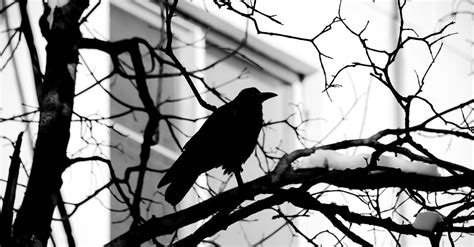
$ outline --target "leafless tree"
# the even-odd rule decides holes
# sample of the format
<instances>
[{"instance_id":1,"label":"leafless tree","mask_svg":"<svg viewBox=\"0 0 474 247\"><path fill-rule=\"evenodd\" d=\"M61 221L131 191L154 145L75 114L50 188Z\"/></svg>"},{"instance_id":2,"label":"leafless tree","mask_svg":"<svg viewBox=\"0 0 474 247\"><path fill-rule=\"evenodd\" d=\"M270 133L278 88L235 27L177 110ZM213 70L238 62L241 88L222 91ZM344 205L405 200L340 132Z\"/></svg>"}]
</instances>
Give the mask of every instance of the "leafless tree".
<instances>
[{"instance_id":1,"label":"leafless tree","mask_svg":"<svg viewBox=\"0 0 474 247\"><path fill-rule=\"evenodd\" d=\"M38 23L47 42L46 70L41 72L26 6L27 0L19 0L4 6L0 13L5 14L11 9L18 8L21 14L21 25L4 30L10 38L2 49L2 57L13 56L19 42L26 42L30 53L39 106L30 112L20 115L0 117L0 124L13 121L22 121L39 126L31 169L26 169L28 180L24 199L13 223L13 205L16 195L17 178L21 168L20 151L22 135L15 141L4 137L14 148L10 170L3 202L1 229L2 245L45 246L50 236L50 227L54 210L57 206L68 237L69 245L74 245L69 218L77 209L103 191L109 190L132 220L129 230L111 241L107 246L136 246L151 240L156 245L192 246L202 242L217 244L211 237L229 226L261 211L271 209L285 223L274 231L287 227L314 246L321 235L331 235L339 245L348 240L364 246L370 246L376 243L363 238L356 225L372 226L373 231L386 231L398 245L402 234L427 237L433 246L439 246L441 239L446 237L453 247L459 237L473 235L473 170L464 166L441 158L416 139L417 135L431 135L436 138L449 137L473 141L473 100L464 101L445 109L438 109L423 93L429 73L442 52L443 42L454 34L451 28L455 22L442 23L438 29L426 35L418 35L417 31L405 25L404 11L410 5L401 0L397 4L398 27L395 45L389 49L376 48L365 34L370 22L361 28L354 27L344 18L342 1L334 18L321 30L308 37L303 37L261 30L258 20L280 23L276 17L258 8L255 1L213 1L222 11L239 15L253 24L258 34L292 39L312 44L321 69L326 98L337 93L337 88L343 86L339 79L348 70L361 70L388 90L402 113L404 122L400 128L382 129L364 138L349 139L327 144L308 145L309 138L301 131L303 125L310 124L311 119L302 119L297 125L291 117L264 123L267 128L277 125L285 126L307 148L280 151L276 156L262 141L255 152L265 174L241 186L223 191L213 187L207 188L212 197L188 208L157 217L144 214L144 205L161 205L165 203L161 194L158 200L144 196L145 176L158 175L166 171L149 168L151 150L165 130L180 150L183 144L178 137L183 135L176 122L195 122L200 119L166 113L163 106L183 99L155 99L149 87L153 79L183 77L198 103L211 112L217 107L205 101L196 85L202 85L225 104L229 99L198 74L231 57L238 55L246 40L221 59L203 68L187 69L177 55L172 23L175 17L178 1L160 1L163 11L163 37L157 45L139 37L115 41L82 37L79 28L95 10L94 6L88 9L89 1L71 0L64 6L53 9L44 4L44 13ZM119 135L120 131L106 120L139 114L143 115L144 126L138 164L128 164L122 176L112 161L102 155L70 158L66 154L71 123L74 119L74 98L109 79L117 77L128 80L135 90L140 106L131 105L117 97L105 88L111 99L122 107L125 111L110 116L88 117L76 115L78 121L87 126L100 125ZM111 180L78 204L64 202L59 192L61 187L61 175L67 168L91 161L107 166ZM416 90L404 94L397 87L391 71L404 48L413 43L423 44L431 59L426 69L417 75ZM318 45L318 40L332 31L336 26L343 29L357 41L365 56L334 71L327 69L332 57ZM351 169L332 169L334 164L295 170L294 165L306 156L326 150L346 150L363 146L371 151L365 166ZM92 87L75 94L76 70L80 57L80 51L86 49L98 50L109 54L112 68L105 78L97 78ZM433 230L415 228L401 209L406 205L414 205L421 211L442 212L443 217ZM384 156L399 157L414 163L421 162L440 171L440 176L428 175L380 165ZM318 212L334 226L328 230L308 233L299 228L295 221L308 216L313 212ZM181 239L173 237L164 242L157 237L171 234L176 237L177 230L201 220L206 220L195 232ZM325 201L323 196L342 194L366 206L364 211L357 211L343 201ZM414 121L412 112L414 103L426 105L431 110L430 116L421 121ZM288 203L298 209L296 213L286 211L278 206ZM101 145L84 137L84 142L89 145ZM150 59L153 68L146 68L144 59ZM387 197L399 198L390 203L382 201ZM309 190L321 185L328 185L320 190ZM270 235L254 245L263 245ZM72 205L74 210L66 210L65 205ZM433 124L441 121L443 126Z\"/></svg>"}]
</instances>

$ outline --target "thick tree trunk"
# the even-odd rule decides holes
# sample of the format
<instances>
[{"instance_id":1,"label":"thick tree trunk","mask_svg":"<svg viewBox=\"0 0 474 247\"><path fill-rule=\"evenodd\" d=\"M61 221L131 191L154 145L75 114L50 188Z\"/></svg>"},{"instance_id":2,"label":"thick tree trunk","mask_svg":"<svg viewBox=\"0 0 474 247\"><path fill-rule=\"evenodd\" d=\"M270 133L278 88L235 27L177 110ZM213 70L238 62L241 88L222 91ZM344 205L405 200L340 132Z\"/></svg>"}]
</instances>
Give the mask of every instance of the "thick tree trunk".
<instances>
[{"instance_id":1,"label":"thick tree trunk","mask_svg":"<svg viewBox=\"0 0 474 247\"><path fill-rule=\"evenodd\" d=\"M47 48L47 62L44 80L42 87L43 96L40 105L40 116L38 136L36 142L31 173L24 199L17 216L14 226L14 236L17 246L45 246L50 235L50 226L53 212L57 202L58 193L62 183L61 176L67 161L66 154L67 145L69 140L69 131L73 106L76 68L78 61L78 42L80 38L79 24L79 18L88 5L88 1L82 0L71 0L65 6L51 10L47 8L40 22L42 32L48 43ZM50 11L53 12L52 24L47 23L46 17Z\"/></svg>"}]
</instances>

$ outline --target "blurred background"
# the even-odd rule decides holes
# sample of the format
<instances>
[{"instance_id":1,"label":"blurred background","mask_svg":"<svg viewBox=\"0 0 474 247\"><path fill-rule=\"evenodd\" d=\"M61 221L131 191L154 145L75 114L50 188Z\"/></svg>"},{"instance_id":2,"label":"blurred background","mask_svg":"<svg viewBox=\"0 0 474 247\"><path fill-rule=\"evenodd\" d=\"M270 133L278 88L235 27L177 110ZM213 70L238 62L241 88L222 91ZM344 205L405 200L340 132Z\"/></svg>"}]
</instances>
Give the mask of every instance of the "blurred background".
<instances>
[{"instance_id":1,"label":"blurred background","mask_svg":"<svg viewBox=\"0 0 474 247\"><path fill-rule=\"evenodd\" d=\"M282 25L264 18L258 20L260 31L287 34L298 38L287 38L264 34L258 35L254 24L247 19L215 6L212 1L179 1L176 18L173 23L176 54L189 71L202 70L195 73L221 92L226 99L233 99L241 89L252 86L264 91L276 92L279 96L264 103L264 120L271 121L287 120L303 132L306 139L298 139L293 130L285 125L268 126L260 136L264 152L278 157L303 146L321 145L352 138L367 137L383 129L404 126L402 111L388 90L363 70L345 70L336 81L342 86L325 91L325 73L329 79L345 64L364 60L364 51L356 37L339 24L313 42L327 56L320 59L314 45L300 39L311 39L325 28L340 12L352 29L360 31L368 24L363 34L370 46L389 51L395 48L401 23L397 1L343 1L340 10L338 1L278 1L258 0L258 9L276 18ZM424 36L437 31L451 21L456 21L446 32L456 34L445 39L440 54L426 78L423 95L430 100L435 108L442 110L473 98L473 22L474 4L470 1L413 1L408 1L403 11L406 27L415 30L417 35ZM112 76L93 89L76 97L69 151L70 158L97 154L111 159L118 176L122 176L128 166L138 164L140 147L146 116L140 113L114 118L101 123L79 121L83 115L92 118L119 114L126 109L108 96L103 88L130 105L140 105L134 85L124 78ZM99 246L128 230L131 220L122 202L112 195L118 191L104 189L81 207L76 206L106 184L110 177L106 166L93 162L70 167L63 175L62 193L70 212L78 208L70 218L77 246ZM157 49L164 44L163 11L160 3L149 1L102 0L82 28L83 36L115 41L137 36L146 40ZM0 64L5 65L0 75L0 113L2 118L33 111L37 105L33 80L27 47L21 42L8 64L4 54ZM276 211L266 210L233 225L212 238L224 246L258 245L261 240L271 236L264 244L268 246L307 246L306 240L294 234L282 218L272 219ZM197 104L184 78L171 76L148 80L150 91L155 93L162 112L192 119L206 117L210 113ZM402 50L390 72L396 88L404 95L417 90L417 76L423 75L432 60L425 44L411 43ZM111 66L108 55L98 51L80 50L76 92L80 92L109 74ZM418 136L420 142L442 158L472 168L473 144L464 140ZM166 124L161 124L149 165L150 169L162 170L168 168L181 153ZM156 188L162 173L147 174L143 195L149 199L142 204L144 218L161 216L174 211ZM31 165L36 126L27 122L16 121L0 123L0 135L14 140L19 131L26 131L21 157L26 171ZM263 175L275 166L272 162L259 162L263 152L258 147L243 167L243 181L249 181ZM36 23L44 10L41 1L29 1L28 8L40 59L43 71L45 64L45 42ZM219 167L197 182L217 193L236 186L235 179L223 175ZM329 221L316 213L295 222L302 231L316 233L332 227ZM0 191L4 191L12 147L3 138L0 149ZM200 128L201 120L195 123L186 121L172 122L184 133L177 137L182 144ZM211 196L209 191L197 186L178 207L185 208ZM9 10L0 17L1 31L17 26L20 14ZM392 237L367 227L366 239L377 239L377 246L392 246ZM413 105L412 121L416 123L432 115L428 105ZM53 237L58 247L66 242L62 223L58 220L53 222ZM405 237L401 242L407 245L430 245L427 239ZM333 193L323 200L349 203L343 193ZM337 244L334 239L323 234L315 240L329 246ZM208 102L219 106L224 103L208 92L202 95ZM473 238L466 237L457 242L460 246L474 246ZM155 73L174 73L170 67L157 66ZM282 210L295 213L299 210L283 203ZM184 236L198 227L198 223L179 233ZM20 204L24 187L19 187L16 209ZM395 192L385 199L389 203L397 200ZM9 38L5 32L0 37L3 46ZM22 172L19 183L26 184L26 172ZM407 206L408 221L415 217ZM347 155L365 151L349 149ZM322 185L312 191L328 190ZM196 83L200 92L206 92L205 88ZM363 204L350 204L363 210ZM1 5L6 6L11 1L3 0ZM228 57L237 48L238 55ZM146 61L145 68L151 68L152 64ZM123 56L124 65L131 60ZM151 56L142 50L143 57Z\"/></svg>"}]
</instances>

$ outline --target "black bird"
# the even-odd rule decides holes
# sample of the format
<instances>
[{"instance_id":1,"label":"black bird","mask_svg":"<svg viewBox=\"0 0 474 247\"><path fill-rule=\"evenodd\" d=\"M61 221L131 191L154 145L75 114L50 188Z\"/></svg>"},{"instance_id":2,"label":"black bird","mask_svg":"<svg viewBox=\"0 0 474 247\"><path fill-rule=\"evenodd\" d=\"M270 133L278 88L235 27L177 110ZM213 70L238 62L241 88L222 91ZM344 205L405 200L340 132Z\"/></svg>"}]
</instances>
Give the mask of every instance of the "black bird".
<instances>
[{"instance_id":1,"label":"black bird","mask_svg":"<svg viewBox=\"0 0 474 247\"><path fill-rule=\"evenodd\" d=\"M224 174L234 173L240 187L243 183L240 173L242 170L242 165L248 158L256 146L258 137L263 124L262 111L262 103L268 99L278 95L268 92L261 92L257 89L253 87L242 90L234 100L220 107L212 113L196 134L185 144L183 152L167 172L158 185L158 189L166 184L170 184L165 193L165 198L170 204L175 205L181 201L197 179L199 175L219 166L223 166Z\"/></svg>"}]
</instances>

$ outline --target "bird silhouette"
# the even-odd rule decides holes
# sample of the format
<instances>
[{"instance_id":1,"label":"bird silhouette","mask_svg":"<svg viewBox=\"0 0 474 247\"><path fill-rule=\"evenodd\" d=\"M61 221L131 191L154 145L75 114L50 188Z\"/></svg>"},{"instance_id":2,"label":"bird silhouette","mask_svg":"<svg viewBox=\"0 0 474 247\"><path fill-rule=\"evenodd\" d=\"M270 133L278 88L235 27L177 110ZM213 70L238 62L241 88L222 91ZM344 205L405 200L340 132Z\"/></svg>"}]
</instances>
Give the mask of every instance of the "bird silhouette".
<instances>
[{"instance_id":1,"label":"bird silhouette","mask_svg":"<svg viewBox=\"0 0 474 247\"><path fill-rule=\"evenodd\" d=\"M257 143L258 136L263 124L262 109L262 103L268 99L278 95L270 92L261 92L257 89L252 87L242 90L234 100L220 107L212 113L199 130L185 145L182 153L167 172L158 185L158 189L165 185L170 184L165 193L165 197L166 201L173 205L179 203L190 189L197 179L199 175L217 167L222 166L224 170L224 174L234 173L240 187L243 183L240 173L243 164L251 154Z\"/></svg>"}]
</instances>

